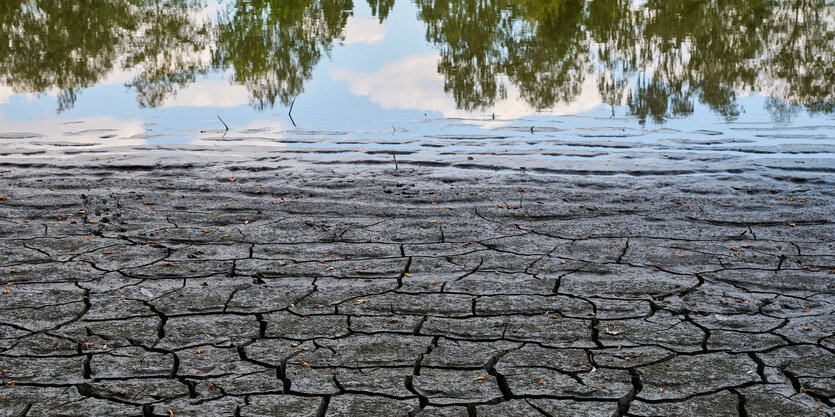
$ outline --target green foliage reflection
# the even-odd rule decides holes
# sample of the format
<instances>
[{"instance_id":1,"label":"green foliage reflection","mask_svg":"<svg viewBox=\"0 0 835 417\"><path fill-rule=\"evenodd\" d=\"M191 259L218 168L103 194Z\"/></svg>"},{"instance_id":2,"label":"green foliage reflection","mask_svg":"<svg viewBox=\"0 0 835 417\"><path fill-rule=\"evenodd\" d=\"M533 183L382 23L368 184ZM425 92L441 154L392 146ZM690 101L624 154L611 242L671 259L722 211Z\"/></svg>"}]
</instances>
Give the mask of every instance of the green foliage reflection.
<instances>
[{"instance_id":1,"label":"green foliage reflection","mask_svg":"<svg viewBox=\"0 0 835 417\"><path fill-rule=\"evenodd\" d=\"M785 106L768 105L778 119L788 109L802 107L812 112L833 112L835 105L835 4L826 0L771 1L767 0L651 0L639 8L627 0L414 0L427 27L426 38L440 49L441 59L438 68L460 108L473 110L487 108L506 95L510 85L519 89L519 96L535 109L545 109L577 99L588 77L595 77L602 101L611 106L626 104L633 115L661 122L665 117L691 114L697 100L730 120L740 114L736 94L756 91L785 102Z\"/></svg>"},{"instance_id":2,"label":"green foliage reflection","mask_svg":"<svg viewBox=\"0 0 835 417\"><path fill-rule=\"evenodd\" d=\"M216 68L233 69L235 81L246 86L251 95L254 105L259 109L272 107L277 99L285 105L303 91L305 81L311 78L313 69L324 53L329 53L333 41L342 39L349 11L353 8L352 0L239 0L221 14L217 29L218 37L217 49L213 57L213 63Z\"/></svg>"},{"instance_id":3,"label":"green foliage reflection","mask_svg":"<svg viewBox=\"0 0 835 417\"><path fill-rule=\"evenodd\" d=\"M179 87L194 80L196 74L205 70L206 63L200 60L199 52L209 46L210 32L206 22L196 22L191 18L201 2L194 0L123 0L119 1L99 0L3 0L0 6L0 81L20 92L35 93L58 90L59 110L72 107L79 91L96 84L114 69L120 69L135 75L130 85L136 89L138 100L143 106L155 106Z\"/></svg>"},{"instance_id":4,"label":"green foliage reflection","mask_svg":"<svg viewBox=\"0 0 835 417\"><path fill-rule=\"evenodd\" d=\"M648 0L637 7L632 0L411 0L426 29L426 39L439 50L438 70L459 109L485 110L512 93L538 111L578 100L584 89L595 85L602 101L613 108L624 105L639 119L661 121L668 117L692 114L698 102L731 120L741 113L737 95L757 92L771 98L766 106L776 119L790 118L799 111L830 113L835 111L835 6L832 0ZM255 108L264 109L280 103L286 105L302 93L316 66L343 37L354 6L353 0L225 0L215 20L204 18L206 4L199 0L5 0L0 3L0 82L26 94L57 90L60 110L71 107L80 91L97 83L116 70L125 72L141 106L157 107L210 69L228 71L234 81L246 87ZM396 0L367 0L368 6L380 21L388 20Z\"/></svg>"}]
</instances>

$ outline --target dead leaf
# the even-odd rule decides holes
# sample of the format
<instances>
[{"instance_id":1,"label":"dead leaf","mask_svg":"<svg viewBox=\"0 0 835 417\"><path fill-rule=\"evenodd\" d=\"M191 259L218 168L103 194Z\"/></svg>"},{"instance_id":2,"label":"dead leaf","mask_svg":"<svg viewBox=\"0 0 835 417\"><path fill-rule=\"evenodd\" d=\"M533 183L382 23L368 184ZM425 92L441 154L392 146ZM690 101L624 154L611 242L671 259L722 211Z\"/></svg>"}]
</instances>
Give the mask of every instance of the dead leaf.
<instances>
[{"instance_id":1,"label":"dead leaf","mask_svg":"<svg viewBox=\"0 0 835 417\"><path fill-rule=\"evenodd\" d=\"M356 300L356 301L352 303L355 305L360 305L365 303L369 300L361 299L360 300Z\"/></svg>"},{"instance_id":2,"label":"dead leaf","mask_svg":"<svg viewBox=\"0 0 835 417\"><path fill-rule=\"evenodd\" d=\"M167 410L169 417L174 417L174 414L172 410L171 409L167 409Z\"/></svg>"},{"instance_id":3,"label":"dead leaf","mask_svg":"<svg viewBox=\"0 0 835 417\"><path fill-rule=\"evenodd\" d=\"M474 377L473 381L485 380L491 378L488 376L479 376L475 378Z\"/></svg>"},{"instance_id":4,"label":"dead leaf","mask_svg":"<svg viewBox=\"0 0 835 417\"><path fill-rule=\"evenodd\" d=\"M311 368L311 366L303 360L300 360L301 365L307 368Z\"/></svg>"},{"instance_id":5,"label":"dead leaf","mask_svg":"<svg viewBox=\"0 0 835 417\"><path fill-rule=\"evenodd\" d=\"M237 179L237 178L233 176L234 177L229 178L229 181L232 182L236 181Z\"/></svg>"}]
</instances>

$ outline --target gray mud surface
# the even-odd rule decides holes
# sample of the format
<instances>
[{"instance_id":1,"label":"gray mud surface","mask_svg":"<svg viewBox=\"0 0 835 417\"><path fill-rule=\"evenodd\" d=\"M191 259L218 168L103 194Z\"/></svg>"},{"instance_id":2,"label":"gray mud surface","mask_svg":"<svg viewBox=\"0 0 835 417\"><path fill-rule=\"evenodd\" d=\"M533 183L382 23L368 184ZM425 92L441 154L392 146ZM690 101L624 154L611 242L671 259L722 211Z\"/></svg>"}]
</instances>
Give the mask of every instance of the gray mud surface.
<instances>
[{"instance_id":1,"label":"gray mud surface","mask_svg":"<svg viewBox=\"0 0 835 417\"><path fill-rule=\"evenodd\" d=\"M514 415L587 416L832 416L835 383L835 188L820 174L776 169L766 176L754 173L687 176L546 176L519 170L510 172L451 170L406 164L289 166L278 163L177 162L175 157L159 160L125 159L27 163L0 161L0 416L510 416Z\"/></svg>"}]
</instances>

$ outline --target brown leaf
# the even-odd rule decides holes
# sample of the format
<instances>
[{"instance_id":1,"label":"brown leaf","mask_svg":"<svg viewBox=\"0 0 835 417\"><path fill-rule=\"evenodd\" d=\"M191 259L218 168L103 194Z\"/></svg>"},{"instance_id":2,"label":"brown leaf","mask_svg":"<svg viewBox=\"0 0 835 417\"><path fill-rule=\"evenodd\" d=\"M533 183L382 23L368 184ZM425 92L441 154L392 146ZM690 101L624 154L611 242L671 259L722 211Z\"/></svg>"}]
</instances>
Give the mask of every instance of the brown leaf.
<instances>
[{"instance_id":1,"label":"brown leaf","mask_svg":"<svg viewBox=\"0 0 835 417\"><path fill-rule=\"evenodd\" d=\"M473 381L485 380L491 378L488 376L479 376L475 378L474 377Z\"/></svg>"}]
</instances>

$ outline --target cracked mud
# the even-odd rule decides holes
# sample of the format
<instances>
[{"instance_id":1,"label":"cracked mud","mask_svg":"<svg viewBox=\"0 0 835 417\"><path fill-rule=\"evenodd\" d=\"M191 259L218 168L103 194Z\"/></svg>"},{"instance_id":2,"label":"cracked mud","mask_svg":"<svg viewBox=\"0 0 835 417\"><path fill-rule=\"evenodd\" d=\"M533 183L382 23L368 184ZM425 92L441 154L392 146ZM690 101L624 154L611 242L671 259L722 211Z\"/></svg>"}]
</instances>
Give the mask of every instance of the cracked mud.
<instances>
[{"instance_id":1,"label":"cracked mud","mask_svg":"<svg viewBox=\"0 0 835 417\"><path fill-rule=\"evenodd\" d=\"M194 166L135 162L48 166L0 165L0 311L0 416L320 416L324 415L429 416L587 415L592 416L771 416L832 415L835 390L835 234L832 184L821 180L747 176L617 177L556 177L443 170L351 167L295 169L251 164Z\"/></svg>"}]
</instances>

